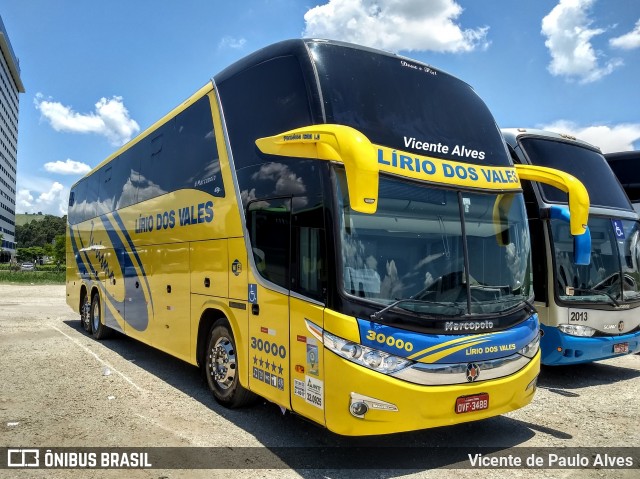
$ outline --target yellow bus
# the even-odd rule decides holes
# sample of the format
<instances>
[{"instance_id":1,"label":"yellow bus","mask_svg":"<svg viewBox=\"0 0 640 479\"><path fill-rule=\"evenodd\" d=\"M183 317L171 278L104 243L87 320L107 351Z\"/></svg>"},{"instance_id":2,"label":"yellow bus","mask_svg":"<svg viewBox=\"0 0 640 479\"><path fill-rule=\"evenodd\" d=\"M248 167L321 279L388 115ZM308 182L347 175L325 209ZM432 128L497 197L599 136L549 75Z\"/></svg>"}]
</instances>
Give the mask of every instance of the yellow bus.
<instances>
[{"instance_id":1,"label":"yellow bus","mask_svg":"<svg viewBox=\"0 0 640 479\"><path fill-rule=\"evenodd\" d=\"M114 329L201 368L216 400L227 407L238 407L260 396L343 435L370 435L412 430L488 418L523 406L532 400L539 371L539 322L533 309L529 234L519 178L547 181L569 192L573 235L584 234L589 200L581 184L568 175L546 168L513 166L502 137L487 107L467 84L439 70L404 57L339 42L299 39L268 46L223 70L193 96L96 167L72 187L69 200L67 255L67 302L79 314L82 326L98 340Z\"/></svg>"}]
</instances>

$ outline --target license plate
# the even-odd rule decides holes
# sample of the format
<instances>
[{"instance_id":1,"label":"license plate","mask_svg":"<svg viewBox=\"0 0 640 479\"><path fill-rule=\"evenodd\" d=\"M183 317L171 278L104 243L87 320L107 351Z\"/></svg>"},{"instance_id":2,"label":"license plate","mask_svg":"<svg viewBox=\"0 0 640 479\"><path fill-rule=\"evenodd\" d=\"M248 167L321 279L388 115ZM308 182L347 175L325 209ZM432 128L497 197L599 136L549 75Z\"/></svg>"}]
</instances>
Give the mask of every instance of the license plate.
<instances>
[{"instance_id":1,"label":"license plate","mask_svg":"<svg viewBox=\"0 0 640 479\"><path fill-rule=\"evenodd\" d=\"M456 400L455 408L455 412L459 414L471 412L488 409L489 405L489 394L485 393L475 395L458 397Z\"/></svg>"},{"instance_id":2,"label":"license plate","mask_svg":"<svg viewBox=\"0 0 640 479\"><path fill-rule=\"evenodd\" d=\"M613 353L615 354L624 353L628 353L629 351L629 343L623 343L613 344Z\"/></svg>"}]
</instances>

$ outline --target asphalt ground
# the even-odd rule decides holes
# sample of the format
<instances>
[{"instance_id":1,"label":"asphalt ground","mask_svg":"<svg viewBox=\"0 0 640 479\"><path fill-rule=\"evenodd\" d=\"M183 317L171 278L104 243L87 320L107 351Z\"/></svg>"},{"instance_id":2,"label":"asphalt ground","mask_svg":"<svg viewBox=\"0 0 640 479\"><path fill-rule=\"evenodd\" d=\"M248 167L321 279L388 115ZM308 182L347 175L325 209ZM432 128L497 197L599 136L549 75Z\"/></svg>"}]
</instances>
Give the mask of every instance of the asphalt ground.
<instances>
[{"instance_id":1,"label":"asphalt ground","mask_svg":"<svg viewBox=\"0 0 640 479\"><path fill-rule=\"evenodd\" d=\"M0 478L28 477L59 478L155 478L242 477L249 478L286 477L320 478L349 477L417 477L464 478L503 477L638 477L638 468L573 468L568 465L550 469L547 464L553 454L566 461L593 460L595 455L637 454L640 449L640 355L629 355L597 363L568 367L543 368L533 402L525 408L487 420L409 433L362 438L340 437L291 413L283 414L279 407L264 400L241 410L228 410L216 404L197 368L122 335L98 342L82 331L76 314L66 305L64 286L0 285L0 448L90 448L87 453L127 447L130 452L151 449L151 459L164 463L173 456L182 468L119 469L0 469ZM469 455L543 457L545 466L537 469L506 466L499 470L469 467ZM185 469L189 465L212 469Z\"/></svg>"}]
</instances>

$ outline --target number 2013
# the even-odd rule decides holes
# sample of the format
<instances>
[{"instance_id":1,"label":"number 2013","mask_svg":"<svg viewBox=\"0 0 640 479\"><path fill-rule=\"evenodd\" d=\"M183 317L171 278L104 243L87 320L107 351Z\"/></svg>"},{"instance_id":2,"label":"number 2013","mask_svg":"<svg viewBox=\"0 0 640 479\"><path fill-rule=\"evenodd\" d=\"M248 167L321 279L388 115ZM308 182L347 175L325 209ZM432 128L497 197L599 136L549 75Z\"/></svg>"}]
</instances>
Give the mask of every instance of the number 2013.
<instances>
[{"instance_id":1,"label":"number 2013","mask_svg":"<svg viewBox=\"0 0 640 479\"><path fill-rule=\"evenodd\" d=\"M588 313L585 311L573 311L571 312L570 313L570 321L587 321L588 319Z\"/></svg>"}]
</instances>

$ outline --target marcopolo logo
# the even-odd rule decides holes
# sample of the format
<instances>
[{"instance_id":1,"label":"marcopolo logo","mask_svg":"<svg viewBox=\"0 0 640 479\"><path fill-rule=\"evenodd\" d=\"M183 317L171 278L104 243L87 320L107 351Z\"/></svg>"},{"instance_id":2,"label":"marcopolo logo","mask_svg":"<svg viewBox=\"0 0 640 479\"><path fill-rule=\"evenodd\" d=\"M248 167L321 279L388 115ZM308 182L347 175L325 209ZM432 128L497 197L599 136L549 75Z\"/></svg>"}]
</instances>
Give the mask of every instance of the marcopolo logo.
<instances>
[{"instance_id":1,"label":"marcopolo logo","mask_svg":"<svg viewBox=\"0 0 640 479\"><path fill-rule=\"evenodd\" d=\"M445 331L474 331L489 330L494 328L494 323L491 321L447 321L445 324Z\"/></svg>"}]
</instances>

